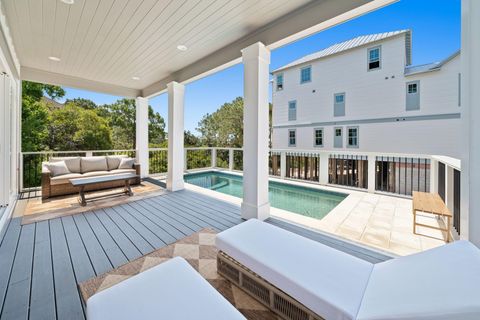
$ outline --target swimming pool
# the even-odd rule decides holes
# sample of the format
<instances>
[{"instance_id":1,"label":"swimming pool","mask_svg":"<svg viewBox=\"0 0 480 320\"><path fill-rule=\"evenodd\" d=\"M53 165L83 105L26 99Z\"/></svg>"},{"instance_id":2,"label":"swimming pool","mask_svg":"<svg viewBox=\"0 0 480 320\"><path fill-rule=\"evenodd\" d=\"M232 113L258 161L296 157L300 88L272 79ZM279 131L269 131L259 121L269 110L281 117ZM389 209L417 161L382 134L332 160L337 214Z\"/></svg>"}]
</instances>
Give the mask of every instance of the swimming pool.
<instances>
[{"instance_id":1,"label":"swimming pool","mask_svg":"<svg viewBox=\"0 0 480 320\"><path fill-rule=\"evenodd\" d=\"M321 190L305 187L292 185L284 183L269 181L269 197L271 206L277 208L289 211L313 218L320 219L325 216L344 199L348 196L346 194ZM186 174L184 178L187 183L193 184L201 187L237 197L242 198L243 194L243 180L241 176L223 173L223 172L210 171L208 172Z\"/></svg>"}]
</instances>

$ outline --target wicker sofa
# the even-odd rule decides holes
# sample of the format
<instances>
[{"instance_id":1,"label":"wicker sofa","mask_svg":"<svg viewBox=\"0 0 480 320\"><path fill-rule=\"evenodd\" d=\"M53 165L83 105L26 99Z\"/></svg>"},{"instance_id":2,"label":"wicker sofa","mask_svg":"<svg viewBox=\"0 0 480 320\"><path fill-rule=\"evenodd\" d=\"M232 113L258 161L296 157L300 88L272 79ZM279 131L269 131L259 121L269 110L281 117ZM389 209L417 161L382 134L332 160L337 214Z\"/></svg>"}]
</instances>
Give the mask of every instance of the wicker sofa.
<instances>
[{"instance_id":1,"label":"wicker sofa","mask_svg":"<svg viewBox=\"0 0 480 320\"><path fill-rule=\"evenodd\" d=\"M42 199L47 199L51 197L63 195L73 194L78 192L78 188L74 187L69 180L74 178L91 177L106 175L128 173L135 173L140 176L140 164L134 163L131 168L120 169L118 168L122 159L128 157L125 155L117 155L113 156L76 157L51 157L48 162L42 163L42 174L41 179ZM125 186L123 181L116 181L114 182L105 182L92 185L86 187L84 191L91 191ZM59 162L64 161L70 173L54 176L48 167L48 163ZM140 178L136 178L129 181L132 185L140 183Z\"/></svg>"}]
</instances>

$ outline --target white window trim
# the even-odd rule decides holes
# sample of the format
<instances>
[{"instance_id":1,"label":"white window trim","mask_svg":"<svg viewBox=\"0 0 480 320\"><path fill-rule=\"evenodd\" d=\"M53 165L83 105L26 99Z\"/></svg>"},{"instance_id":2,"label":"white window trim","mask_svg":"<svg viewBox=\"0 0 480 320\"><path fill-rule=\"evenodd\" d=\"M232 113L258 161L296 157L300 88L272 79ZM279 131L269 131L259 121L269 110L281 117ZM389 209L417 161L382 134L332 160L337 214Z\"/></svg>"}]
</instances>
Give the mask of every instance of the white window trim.
<instances>
[{"instance_id":1,"label":"white window trim","mask_svg":"<svg viewBox=\"0 0 480 320\"><path fill-rule=\"evenodd\" d=\"M367 71L374 71L382 69L382 49L381 45L376 46L372 47L371 47L367 49ZM375 50L375 49L379 49L379 67L377 68L371 69L369 68L370 60L370 51Z\"/></svg>"},{"instance_id":2,"label":"white window trim","mask_svg":"<svg viewBox=\"0 0 480 320\"><path fill-rule=\"evenodd\" d=\"M287 120L290 121L296 121L297 119L297 112L298 108L297 104L297 100L291 100L289 101L288 102L288 109ZM294 119L290 119L290 105L291 103L295 103L295 117Z\"/></svg>"},{"instance_id":3,"label":"white window trim","mask_svg":"<svg viewBox=\"0 0 480 320\"><path fill-rule=\"evenodd\" d=\"M283 91L284 89L284 83L285 79L284 77L284 73L280 73L275 76L275 85L276 91ZM281 76L282 76L282 87L280 90L278 87L278 77Z\"/></svg>"},{"instance_id":4,"label":"white window trim","mask_svg":"<svg viewBox=\"0 0 480 320\"><path fill-rule=\"evenodd\" d=\"M322 148L324 147L325 131L323 127L315 127L317 128L313 128L313 146L317 148ZM317 145L316 142L316 132L317 130L321 130L322 132L322 143L321 145Z\"/></svg>"},{"instance_id":5,"label":"white window trim","mask_svg":"<svg viewBox=\"0 0 480 320\"><path fill-rule=\"evenodd\" d=\"M300 69L300 84L303 84L312 82L312 66L310 65L306 66L305 66L301 68ZM310 68L310 80L306 81L302 81L302 71L305 69L307 69Z\"/></svg>"},{"instance_id":6,"label":"white window trim","mask_svg":"<svg viewBox=\"0 0 480 320\"><path fill-rule=\"evenodd\" d=\"M359 126L348 126L346 129L346 144L347 148L359 148ZM357 144L355 145L350 145L349 140L349 129L356 129L357 131Z\"/></svg>"},{"instance_id":7,"label":"white window trim","mask_svg":"<svg viewBox=\"0 0 480 320\"><path fill-rule=\"evenodd\" d=\"M297 136L296 135L296 129L289 129L288 132L288 146L291 147L296 147ZM294 132L295 134L295 144L291 144L290 141L290 132Z\"/></svg>"}]
</instances>

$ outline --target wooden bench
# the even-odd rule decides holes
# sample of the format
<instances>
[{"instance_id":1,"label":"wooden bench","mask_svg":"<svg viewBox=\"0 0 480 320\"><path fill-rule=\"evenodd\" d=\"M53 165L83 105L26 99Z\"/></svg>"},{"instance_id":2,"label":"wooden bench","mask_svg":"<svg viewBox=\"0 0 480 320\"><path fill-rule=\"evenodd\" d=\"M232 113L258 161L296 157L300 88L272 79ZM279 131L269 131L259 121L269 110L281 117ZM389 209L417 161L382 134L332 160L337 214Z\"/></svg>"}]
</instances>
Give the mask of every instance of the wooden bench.
<instances>
[{"instance_id":1,"label":"wooden bench","mask_svg":"<svg viewBox=\"0 0 480 320\"><path fill-rule=\"evenodd\" d=\"M413 191L413 233L418 234L416 231L416 227L419 226L443 231L447 233L447 237L446 241L449 242L451 241L451 220L453 216L452 214L439 195L435 193L429 193ZM438 216L439 218L446 217L446 228L442 228L417 222L417 211L420 211Z\"/></svg>"}]
</instances>

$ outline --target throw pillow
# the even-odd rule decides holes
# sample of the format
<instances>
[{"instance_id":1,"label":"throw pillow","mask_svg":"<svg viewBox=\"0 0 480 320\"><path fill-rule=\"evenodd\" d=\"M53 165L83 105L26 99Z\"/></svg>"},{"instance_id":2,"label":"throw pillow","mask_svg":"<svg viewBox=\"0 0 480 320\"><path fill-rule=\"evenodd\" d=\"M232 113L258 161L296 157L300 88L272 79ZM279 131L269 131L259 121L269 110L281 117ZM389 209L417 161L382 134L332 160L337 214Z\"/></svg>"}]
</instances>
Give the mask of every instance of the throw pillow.
<instances>
[{"instance_id":1,"label":"throw pillow","mask_svg":"<svg viewBox=\"0 0 480 320\"><path fill-rule=\"evenodd\" d=\"M132 169L134 164L134 159L130 158L122 158L118 167L118 169Z\"/></svg>"},{"instance_id":2,"label":"throw pillow","mask_svg":"<svg viewBox=\"0 0 480 320\"><path fill-rule=\"evenodd\" d=\"M53 162L46 164L47 167L53 177L67 174L71 173L66 165L65 161L59 161L57 162Z\"/></svg>"}]
</instances>

